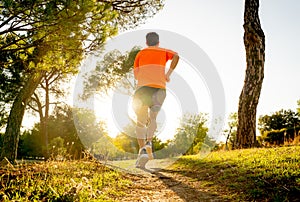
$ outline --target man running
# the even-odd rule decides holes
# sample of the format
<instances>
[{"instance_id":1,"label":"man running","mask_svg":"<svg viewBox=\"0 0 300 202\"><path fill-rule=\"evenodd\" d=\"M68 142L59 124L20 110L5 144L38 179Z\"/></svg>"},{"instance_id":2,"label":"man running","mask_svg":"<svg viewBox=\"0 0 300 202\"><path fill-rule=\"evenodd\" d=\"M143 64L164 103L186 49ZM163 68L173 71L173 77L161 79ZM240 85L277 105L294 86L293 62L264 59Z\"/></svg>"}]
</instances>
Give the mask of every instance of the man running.
<instances>
[{"instance_id":1,"label":"man running","mask_svg":"<svg viewBox=\"0 0 300 202\"><path fill-rule=\"evenodd\" d=\"M170 76L177 65L179 58L178 54L174 51L162 48L159 47L159 35L155 32L151 32L146 35L146 43L148 47L140 51L137 55L134 62L134 75L137 82L137 88L133 96L133 108L137 117L136 134L139 147L139 154L135 167L144 168L146 163L153 158L152 149L152 140L157 127L156 118L160 110L166 96L166 82L170 82ZM171 59L170 69L165 74L166 64Z\"/></svg>"}]
</instances>

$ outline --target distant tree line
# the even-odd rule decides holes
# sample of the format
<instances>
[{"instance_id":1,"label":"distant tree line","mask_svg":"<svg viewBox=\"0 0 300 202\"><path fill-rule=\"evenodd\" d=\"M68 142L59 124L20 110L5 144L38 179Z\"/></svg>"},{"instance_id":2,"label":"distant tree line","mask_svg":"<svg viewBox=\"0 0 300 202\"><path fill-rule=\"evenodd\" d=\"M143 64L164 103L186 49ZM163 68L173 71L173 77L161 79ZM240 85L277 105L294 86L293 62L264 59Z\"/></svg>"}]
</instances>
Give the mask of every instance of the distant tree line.
<instances>
[{"instance_id":1,"label":"distant tree line","mask_svg":"<svg viewBox=\"0 0 300 202\"><path fill-rule=\"evenodd\" d=\"M274 112L269 115L261 115L258 120L258 129L260 133L260 136L257 136L256 141L258 146L272 146L291 145L295 145L300 144L300 100L297 101L298 106L295 112L290 109L286 110L282 109L278 111ZM224 130L225 140L224 148L228 149L235 149L235 143L237 128L237 113L233 113L229 115L227 130Z\"/></svg>"},{"instance_id":2,"label":"distant tree line","mask_svg":"<svg viewBox=\"0 0 300 202\"><path fill-rule=\"evenodd\" d=\"M43 159L47 158L60 159L77 159L84 158L87 152L100 160L119 160L136 158L138 151L138 144L135 137L135 124L132 123L127 126L114 138L110 137L108 133L106 123L102 121L98 121L93 111L82 109L73 109L67 106L57 106L49 117L48 123L49 131L48 137L49 141L48 148L43 144L41 132L40 123L36 123L32 129L24 131L20 137L18 149L18 159ZM165 142L162 142L158 137L154 137L153 142L153 148L156 158L166 158L181 155L191 155L214 150L217 144L216 141L208 136L207 119L207 114L199 113L201 114L187 114L183 116L177 129L173 137ZM280 110L269 115L260 116L258 123L261 134L256 141L262 146L276 146L290 144L300 144L300 119L299 108L297 112L290 110ZM228 121L229 130L225 130L226 138L226 148L230 149L234 148L237 120L237 113L232 113Z\"/></svg>"},{"instance_id":3,"label":"distant tree line","mask_svg":"<svg viewBox=\"0 0 300 202\"><path fill-rule=\"evenodd\" d=\"M138 144L135 135L135 123L127 125L115 138L109 137L106 125L103 121L98 121L92 110L76 109L76 111L75 122L71 107L56 107L48 121L49 132L48 136L49 140L48 148L45 148L45 144L41 144L42 138L40 127L42 126L38 123L30 130L24 131L20 137L18 148L18 159L43 159L47 158L58 159L77 159L84 158L86 152L101 160L107 159L112 160L131 159L136 158L138 151ZM208 137L208 129L206 126L207 119L205 114L186 114L182 119L173 138L163 143L158 137L154 137L153 142L153 147L156 158L164 158L181 155L190 155L199 153L209 151L214 147L216 143L213 139Z\"/></svg>"},{"instance_id":4,"label":"distant tree line","mask_svg":"<svg viewBox=\"0 0 300 202\"><path fill-rule=\"evenodd\" d=\"M261 135L260 140L266 145L278 145L291 144L295 144L299 143L300 133L300 114L299 112L295 112L291 110L283 110L282 108L282 110L275 112L270 115L265 115L260 117L259 120L259 128Z\"/></svg>"}]
</instances>

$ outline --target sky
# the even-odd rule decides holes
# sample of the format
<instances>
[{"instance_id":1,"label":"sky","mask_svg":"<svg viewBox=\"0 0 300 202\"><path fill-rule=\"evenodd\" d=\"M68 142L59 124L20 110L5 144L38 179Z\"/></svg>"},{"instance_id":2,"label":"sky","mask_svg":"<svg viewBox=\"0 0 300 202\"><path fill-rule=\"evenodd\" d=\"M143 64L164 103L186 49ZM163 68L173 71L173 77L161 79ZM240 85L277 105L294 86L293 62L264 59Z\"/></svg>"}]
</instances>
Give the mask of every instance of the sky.
<instances>
[{"instance_id":1,"label":"sky","mask_svg":"<svg viewBox=\"0 0 300 202\"><path fill-rule=\"evenodd\" d=\"M214 64L221 78L224 87L226 99L226 109L227 113L236 112L238 108L238 99L243 86L246 66L243 38L244 31L243 26L244 1L238 0L223 1L217 0L167 0L164 8L155 16L139 28L156 29L162 29L172 31L187 37L199 45L208 55ZM300 1L294 0L282 1L284 0L265 0L260 2L260 9L259 11L261 24L266 38L266 50L265 75L257 112L258 116L272 113L281 109L289 109L296 110L297 102L300 98L299 80L300 74L299 56L300 50L300 25L299 21L300 17Z\"/></svg>"},{"instance_id":2,"label":"sky","mask_svg":"<svg viewBox=\"0 0 300 202\"><path fill-rule=\"evenodd\" d=\"M239 96L243 86L246 67L245 49L243 39L244 30L243 25L244 1L240 0L166 0L164 8L152 18L148 19L145 24L141 25L132 31L144 30L144 29L163 30L183 36L190 40L201 48L213 64L221 80L225 96L225 108L226 116L233 112L237 112L238 106ZM297 107L297 100L300 100L299 79L300 74L299 61L298 61L300 50L300 23L298 22L300 18L300 0L265 0L260 2L260 10L259 10L261 25L266 37L266 48L265 75L260 98L257 110L257 116L268 114L283 109L291 109L295 111ZM209 92L201 90L205 84L199 82L195 87L193 92L199 105L199 110L209 113L211 112L211 103L209 103ZM180 102L176 101L176 96L169 96L164 105L167 111L160 114L162 120L167 112L173 111L177 116L182 114ZM181 61L174 72L184 79L193 77L193 71L185 75L187 67L186 61ZM101 107L105 117L109 113L109 107L110 103L106 101L106 105ZM115 119L110 121L110 127L117 123ZM178 120L173 119L168 122L178 123ZM171 45L177 52L181 49ZM168 126L164 126L167 131L171 131ZM200 68L211 68L205 65ZM176 103L173 108L170 103ZM163 46L165 41L160 41ZM190 88L194 84L189 84ZM144 35L140 37L144 39Z\"/></svg>"},{"instance_id":3,"label":"sky","mask_svg":"<svg viewBox=\"0 0 300 202\"><path fill-rule=\"evenodd\" d=\"M226 116L233 112L237 112L238 106L239 96L243 87L245 75L246 65L245 51L243 37L244 32L243 27L244 1L238 0L223 1L217 0L166 0L166 4L162 10L152 18L148 19L146 23L138 27L136 30L150 29L157 30L166 30L186 37L195 43L206 53L213 63L221 79L225 95L225 100ZM260 2L259 14L262 28L265 34L266 48L265 74L260 98L257 110L257 116L270 114L281 109L291 109L295 111L297 107L297 100L300 100L299 80L300 74L300 66L298 61L300 50L300 24L298 21L300 18L300 1L296 0L265 0ZM185 67L180 63L175 71L180 74ZM203 93L197 99L207 99L207 93ZM209 109L204 111L210 113ZM204 108L208 106L204 104Z\"/></svg>"}]
</instances>

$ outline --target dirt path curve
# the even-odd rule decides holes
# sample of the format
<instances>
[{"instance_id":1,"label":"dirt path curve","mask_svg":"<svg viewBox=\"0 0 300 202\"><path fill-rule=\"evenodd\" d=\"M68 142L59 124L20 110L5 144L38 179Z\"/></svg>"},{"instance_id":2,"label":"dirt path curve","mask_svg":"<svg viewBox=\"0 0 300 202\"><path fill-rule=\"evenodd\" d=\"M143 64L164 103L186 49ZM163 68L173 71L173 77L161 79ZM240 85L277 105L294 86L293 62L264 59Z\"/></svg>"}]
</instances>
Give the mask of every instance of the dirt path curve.
<instances>
[{"instance_id":1,"label":"dirt path curve","mask_svg":"<svg viewBox=\"0 0 300 202\"><path fill-rule=\"evenodd\" d=\"M216 195L218 194L211 193L209 189L199 188L201 181L197 180L196 176L190 177L181 174L173 170L163 168L154 165L166 165L165 162L153 161L151 165L147 165L146 169L134 169L130 167L130 172L129 172L124 175L134 183L125 191L126 195L121 198L116 199L120 201L133 202L173 202L222 202L226 201L223 197ZM127 165L126 171L129 171L128 165L132 164L131 160L126 162L122 162L125 164L119 163L118 167L120 168L120 165Z\"/></svg>"}]
</instances>

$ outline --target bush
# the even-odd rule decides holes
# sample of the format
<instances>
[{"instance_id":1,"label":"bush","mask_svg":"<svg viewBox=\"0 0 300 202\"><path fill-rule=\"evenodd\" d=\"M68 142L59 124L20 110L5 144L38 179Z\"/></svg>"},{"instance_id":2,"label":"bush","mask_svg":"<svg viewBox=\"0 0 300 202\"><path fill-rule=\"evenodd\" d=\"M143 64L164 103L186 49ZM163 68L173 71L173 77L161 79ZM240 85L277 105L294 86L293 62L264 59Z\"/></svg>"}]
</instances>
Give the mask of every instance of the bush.
<instances>
[{"instance_id":1,"label":"bush","mask_svg":"<svg viewBox=\"0 0 300 202\"><path fill-rule=\"evenodd\" d=\"M267 131L263 133L262 139L267 143L271 145L276 145L293 144L295 143L295 139L297 139L300 134L300 126L297 127L287 128L286 128L278 130Z\"/></svg>"}]
</instances>

